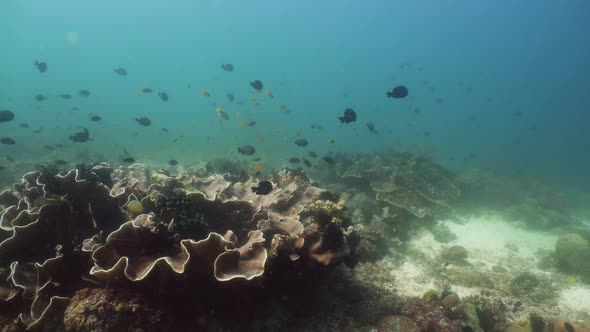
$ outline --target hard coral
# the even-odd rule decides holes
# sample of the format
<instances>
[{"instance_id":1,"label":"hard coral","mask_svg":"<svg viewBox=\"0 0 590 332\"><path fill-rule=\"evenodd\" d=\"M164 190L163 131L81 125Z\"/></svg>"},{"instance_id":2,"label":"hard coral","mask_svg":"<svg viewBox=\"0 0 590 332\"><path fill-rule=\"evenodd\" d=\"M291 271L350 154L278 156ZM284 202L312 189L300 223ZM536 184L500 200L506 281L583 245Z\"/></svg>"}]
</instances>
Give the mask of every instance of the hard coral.
<instances>
[{"instance_id":1,"label":"hard coral","mask_svg":"<svg viewBox=\"0 0 590 332\"><path fill-rule=\"evenodd\" d=\"M0 193L0 204L4 205L0 218L0 301L21 314L20 321L26 327L46 326L50 318L60 319L65 303L77 291L94 283L107 284L118 289L121 283L140 292L175 295L198 289L209 292L223 292L222 283L247 288L249 281L264 275L271 279L297 274L298 268L308 272L321 270L323 265L335 266L353 256L355 247L360 241L356 232L347 228L347 220L334 219L322 224L312 218L305 233L300 214L306 206L317 200L321 191L301 175L287 176L291 172L283 172L282 181L292 179L290 183L273 183L273 191L267 195L258 195L250 189L258 183L256 179L234 183L219 175L200 178L193 174L182 173L175 177L153 177L154 171L141 164L112 170L108 165L91 165L67 172L57 172L48 168L38 172L27 173L14 189ZM72 327L94 322L74 320L73 315L65 319ZM319 278L323 273L309 273Z\"/></svg>"},{"instance_id":2,"label":"hard coral","mask_svg":"<svg viewBox=\"0 0 590 332\"><path fill-rule=\"evenodd\" d=\"M85 288L76 292L69 301L69 304L65 311L64 326L67 331L161 331L170 330L173 325L173 320L170 314L151 304L149 300L144 297L139 293L126 290L104 289L91 289Z\"/></svg>"},{"instance_id":3,"label":"hard coral","mask_svg":"<svg viewBox=\"0 0 590 332\"><path fill-rule=\"evenodd\" d=\"M450 204L460 196L460 191L450 179L450 173L426 158L417 157L409 153L392 153L388 154L376 155L371 158L365 156L354 161L350 167L342 174L343 178L349 178L362 179L368 182L375 193L377 200L389 203L394 206L405 210L420 218L451 208Z\"/></svg>"},{"instance_id":4,"label":"hard coral","mask_svg":"<svg viewBox=\"0 0 590 332\"><path fill-rule=\"evenodd\" d=\"M440 306L433 304L417 298L408 299L402 310L403 315L411 318L419 327L421 331L446 332L451 332L460 331L463 324L461 320L452 320L448 318L443 310Z\"/></svg>"}]
</instances>

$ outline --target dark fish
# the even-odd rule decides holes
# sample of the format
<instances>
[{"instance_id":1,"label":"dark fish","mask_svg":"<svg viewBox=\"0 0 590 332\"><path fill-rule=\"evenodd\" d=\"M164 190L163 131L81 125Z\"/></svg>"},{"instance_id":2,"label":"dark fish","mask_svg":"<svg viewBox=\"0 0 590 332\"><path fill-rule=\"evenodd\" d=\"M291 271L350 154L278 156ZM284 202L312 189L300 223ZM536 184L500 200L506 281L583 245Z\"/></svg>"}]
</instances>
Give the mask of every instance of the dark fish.
<instances>
[{"instance_id":1,"label":"dark fish","mask_svg":"<svg viewBox=\"0 0 590 332\"><path fill-rule=\"evenodd\" d=\"M32 131L33 133L38 134L42 132L43 131L43 127L41 127Z\"/></svg>"},{"instance_id":2,"label":"dark fish","mask_svg":"<svg viewBox=\"0 0 590 332\"><path fill-rule=\"evenodd\" d=\"M235 100L235 96L231 93L227 93L229 94L226 94L227 98L230 102L233 102Z\"/></svg>"},{"instance_id":3,"label":"dark fish","mask_svg":"<svg viewBox=\"0 0 590 332\"><path fill-rule=\"evenodd\" d=\"M15 116L13 112L9 110L0 110L0 123L3 122L8 122L13 120Z\"/></svg>"},{"instance_id":4,"label":"dark fish","mask_svg":"<svg viewBox=\"0 0 590 332\"><path fill-rule=\"evenodd\" d=\"M302 161L298 158L296 157L292 157L288 159L288 162L295 164L299 163Z\"/></svg>"},{"instance_id":5,"label":"dark fish","mask_svg":"<svg viewBox=\"0 0 590 332\"><path fill-rule=\"evenodd\" d=\"M6 167L1 165L0 166L0 171L3 171Z\"/></svg>"},{"instance_id":6,"label":"dark fish","mask_svg":"<svg viewBox=\"0 0 590 332\"><path fill-rule=\"evenodd\" d=\"M222 63L221 68L229 72L232 72L234 70L234 66L231 64L223 64Z\"/></svg>"},{"instance_id":7,"label":"dark fish","mask_svg":"<svg viewBox=\"0 0 590 332\"><path fill-rule=\"evenodd\" d=\"M167 93L165 92L159 92L158 95L160 98L161 99L166 102L167 100L168 102L169 97Z\"/></svg>"},{"instance_id":8,"label":"dark fish","mask_svg":"<svg viewBox=\"0 0 590 332\"><path fill-rule=\"evenodd\" d=\"M40 94L39 94L35 96L34 99L39 102L41 102L47 99L47 97Z\"/></svg>"},{"instance_id":9,"label":"dark fish","mask_svg":"<svg viewBox=\"0 0 590 332\"><path fill-rule=\"evenodd\" d=\"M356 120L356 112L353 110L349 108L347 108L344 113L344 116L340 117L339 118L340 122L343 123L348 123L355 122Z\"/></svg>"},{"instance_id":10,"label":"dark fish","mask_svg":"<svg viewBox=\"0 0 590 332\"><path fill-rule=\"evenodd\" d=\"M90 91L86 90L81 90L78 92L81 97L89 97L91 93Z\"/></svg>"},{"instance_id":11,"label":"dark fish","mask_svg":"<svg viewBox=\"0 0 590 332\"><path fill-rule=\"evenodd\" d=\"M166 128L161 128L162 131L167 133L170 131Z\"/></svg>"},{"instance_id":12,"label":"dark fish","mask_svg":"<svg viewBox=\"0 0 590 332\"><path fill-rule=\"evenodd\" d=\"M304 158L302 158L303 162L305 165L306 166L309 168L313 167L312 166L311 162Z\"/></svg>"},{"instance_id":13,"label":"dark fish","mask_svg":"<svg viewBox=\"0 0 590 332\"><path fill-rule=\"evenodd\" d=\"M259 157L255 157L257 158L253 158L252 161L257 162L261 160L261 158Z\"/></svg>"},{"instance_id":14,"label":"dark fish","mask_svg":"<svg viewBox=\"0 0 590 332\"><path fill-rule=\"evenodd\" d=\"M126 158L122 158L122 161L126 163L134 163L136 160L132 157L124 157Z\"/></svg>"},{"instance_id":15,"label":"dark fish","mask_svg":"<svg viewBox=\"0 0 590 332\"><path fill-rule=\"evenodd\" d=\"M421 109L417 107L413 109L413 111L415 114L419 114L421 113Z\"/></svg>"},{"instance_id":16,"label":"dark fish","mask_svg":"<svg viewBox=\"0 0 590 332\"><path fill-rule=\"evenodd\" d=\"M98 122L98 121L102 120L102 117L95 115L89 115L90 121L94 122Z\"/></svg>"},{"instance_id":17,"label":"dark fish","mask_svg":"<svg viewBox=\"0 0 590 332\"><path fill-rule=\"evenodd\" d=\"M430 137L431 135L430 131L427 131L423 134L427 137Z\"/></svg>"},{"instance_id":18,"label":"dark fish","mask_svg":"<svg viewBox=\"0 0 590 332\"><path fill-rule=\"evenodd\" d=\"M53 163L58 166L62 166L68 164L68 161L62 159L58 159L53 162Z\"/></svg>"},{"instance_id":19,"label":"dark fish","mask_svg":"<svg viewBox=\"0 0 590 332\"><path fill-rule=\"evenodd\" d=\"M12 157L8 155L5 157L7 161L12 162L16 161L14 159L13 157L12 159Z\"/></svg>"},{"instance_id":20,"label":"dark fish","mask_svg":"<svg viewBox=\"0 0 590 332\"><path fill-rule=\"evenodd\" d=\"M256 151L256 150L253 146L249 145L243 145L245 146L238 147L238 152L245 155L253 155Z\"/></svg>"},{"instance_id":21,"label":"dark fish","mask_svg":"<svg viewBox=\"0 0 590 332\"><path fill-rule=\"evenodd\" d=\"M135 119L138 124L142 126L150 126L151 124L151 120L149 118L145 117L140 117Z\"/></svg>"},{"instance_id":22,"label":"dark fish","mask_svg":"<svg viewBox=\"0 0 590 332\"><path fill-rule=\"evenodd\" d=\"M387 92L387 97L390 98L397 98L397 99L406 97L408 95L408 91L407 87L403 86L404 85L400 85L393 88L391 92Z\"/></svg>"},{"instance_id":23,"label":"dark fish","mask_svg":"<svg viewBox=\"0 0 590 332\"><path fill-rule=\"evenodd\" d=\"M7 137L3 137L5 138L0 138L0 143L3 144L11 145L16 144L15 140L11 138Z\"/></svg>"},{"instance_id":24,"label":"dark fish","mask_svg":"<svg viewBox=\"0 0 590 332\"><path fill-rule=\"evenodd\" d=\"M266 195L270 193L273 189L273 184L269 181L265 180L258 183L258 186L254 187L251 187L252 192L257 194L258 195Z\"/></svg>"},{"instance_id":25,"label":"dark fish","mask_svg":"<svg viewBox=\"0 0 590 332\"><path fill-rule=\"evenodd\" d=\"M76 111L80 110L79 109L79 108L74 106L74 107L71 108L71 110Z\"/></svg>"},{"instance_id":26,"label":"dark fish","mask_svg":"<svg viewBox=\"0 0 590 332\"><path fill-rule=\"evenodd\" d=\"M310 126L311 129L323 130L324 129L323 126L318 125L314 123L313 122Z\"/></svg>"},{"instance_id":27,"label":"dark fish","mask_svg":"<svg viewBox=\"0 0 590 332\"><path fill-rule=\"evenodd\" d=\"M260 92L263 88L263 83L259 80L255 80L254 82L250 82L250 86L255 90L258 92Z\"/></svg>"},{"instance_id":28,"label":"dark fish","mask_svg":"<svg viewBox=\"0 0 590 332\"><path fill-rule=\"evenodd\" d=\"M46 63L41 61L36 60L35 59L34 64L41 73L45 73L47 70L47 65Z\"/></svg>"},{"instance_id":29,"label":"dark fish","mask_svg":"<svg viewBox=\"0 0 590 332\"><path fill-rule=\"evenodd\" d=\"M575 332L575 330L573 326L568 322L564 322L564 328L569 332Z\"/></svg>"},{"instance_id":30,"label":"dark fish","mask_svg":"<svg viewBox=\"0 0 590 332\"><path fill-rule=\"evenodd\" d=\"M308 146L309 142L304 138L298 140L297 139L294 143L299 146L304 147Z\"/></svg>"},{"instance_id":31,"label":"dark fish","mask_svg":"<svg viewBox=\"0 0 590 332\"><path fill-rule=\"evenodd\" d=\"M374 123L370 122L369 122L366 124L369 131L376 134L377 132L375 128L375 127Z\"/></svg>"},{"instance_id":32,"label":"dark fish","mask_svg":"<svg viewBox=\"0 0 590 332\"><path fill-rule=\"evenodd\" d=\"M325 161L325 162L329 164L333 164L335 162L333 158L328 156L325 156L321 158Z\"/></svg>"},{"instance_id":33,"label":"dark fish","mask_svg":"<svg viewBox=\"0 0 590 332\"><path fill-rule=\"evenodd\" d=\"M178 162L179 161L172 159L168 161L168 165L173 166L174 166L178 164Z\"/></svg>"},{"instance_id":34,"label":"dark fish","mask_svg":"<svg viewBox=\"0 0 590 332\"><path fill-rule=\"evenodd\" d=\"M119 75L122 76L126 76L127 74L127 72L125 68L120 67L116 69L115 68L114 72Z\"/></svg>"},{"instance_id":35,"label":"dark fish","mask_svg":"<svg viewBox=\"0 0 590 332\"><path fill-rule=\"evenodd\" d=\"M81 143L86 142L89 140L89 133L88 129L84 128L83 127L83 131L76 133L73 135L69 136L69 139L75 142Z\"/></svg>"},{"instance_id":36,"label":"dark fish","mask_svg":"<svg viewBox=\"0 0 590 332\"><path fill-rule=\"evenodd\" d=\"M72 95L68 94L60 94L59 97L63 99L72 99Z\"/></svg>"},{"instance_id":37,"label":"dark fish","mask_svg":"<svg viewBox=\"0 0 590 332\"><path fill-rule=\"evenodd\" d=\"M29 124L25 123L20 123L19 126L21 128L25 128L25 129L30 127Z\"/></svg>"},{"instance_id":38,"label":"dark fish","mask_svg":"<svg viewBox=\"0 0 590 332\"><path fill-rule=\"evenodd\" d=\"M514 111L513 116L517 117L521 117L523 114L523 112L519 111L516 112L515 113Z\"/></svg>"},{"instance_id":39,"label":"dark fish","mask_svg":"<svg viewBox=\"0 0 590 332\"><path fill-rule=\"evenodd\" d=\"M153 89L149 88L140 88L139 91L143 93L152 93L153 91Z\"/></svg>"},{"instance_id":40,"label":"dark fish","mask_svg":"<svg viewBox=\"0 0 590 332\"><path fill-rule=\"evenodd\" d=\"M316 153L312 151L308 151L308 155L313 158L317 158L318 157L317 153Z\"/></svg>"}]
</instances>

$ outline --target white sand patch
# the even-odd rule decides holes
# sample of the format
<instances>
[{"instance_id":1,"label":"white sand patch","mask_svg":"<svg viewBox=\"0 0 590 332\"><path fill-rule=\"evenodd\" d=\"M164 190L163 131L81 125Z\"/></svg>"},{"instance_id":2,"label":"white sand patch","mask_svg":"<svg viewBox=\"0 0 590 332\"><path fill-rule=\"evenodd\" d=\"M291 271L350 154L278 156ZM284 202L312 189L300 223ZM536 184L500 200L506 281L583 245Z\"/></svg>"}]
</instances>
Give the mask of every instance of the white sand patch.
<instances>
[{"instance_id":1,"label":"white sand patch","mask_svg":"<svg viewBox=\"0 0 590 332\"><path fill-rule=\"evenodd\" d=\"M456 234L458 239L450 243L452 245L456 244L465 247L469 252L478 251L487 253L491 257L504 256L512 251L505 246L509 244L515 245L518 249L517 255L523 258L534 258L535 253L540 249L549 250L554 250L558 236L554 234L539 232L517 228L514 224L496 216L488 216L467 219L464 225L451 222L446 222L452 232Z\"/></svg>"},{"instance_id":2,"label":"white sand patch","mask_svg":"<svg viewBox=\"0 0 590 332\"><path fill-rule=\"evenodd\" d=\"M432 271L434 265L440 261L439 256L445 249L453 245L460 245L466 248L469 254L468 259L471 268L479 269L480 273L491 272L494 265L504 268L509 278L525 271L533 272L538 275L543 275L550 279L558 280L559 276L551 272L542 270L537 267L537 261L543 255L537 255L540 250L553 252L558 236L554 233L532 231L519 228L517 223L507 221L497 216L490 215L482 217L467 218L460 224L449 220L443 221L458 238L454 241L444 244L437 242L429 231L413 235L410 241L406 244L408 248L407 259L402 265L392 264L386 268L390 276L394 277L391 284L401 296L422 296L426 291L440 288L441 274ZM560 292L559 297L558 307L539 307L534 309L547 315L563 315L574 318L579 316L581 312L590 312L590 285L575 285ZM462 298L481 293L482 287L469 287L462 285L450 285L452 289ZM515 313L511 319L519 319L526 316L528 312ZM460 268L451 265L448 269Z\"/></svg>"},{"instance_id":3,"label":"white sand patch","mask_svg":"<svg viewBox=\"0 0 590 332\"><path fill-rule=\"evenodd\" d=\"M587 286L573 286L561 292L559 302L560 307L568 309L572 311L583 311L590 312L590 288Z\"/></svg>"},{"instance_id":4,"label":"white sand patch","mask_svg":"<svg viewBox=\"0 0 590 332\"><path fill-rule=\"evenodd\" d=\"M458 238L447 244L443 244L436 241L430 231L414 235L408 244L410 251L418 252L429 260L434 260L448 247L452 245L460 245L466 248L469 253L468 261L476 266L489 266L495 265L510 266L517 266L540 273L535 266L535 253L539 250L553 250L558 237L553 234L525 230L496 216L487 216L467 219L461 224L449 221L443 221ZM405 261L403 265L390 272L396 279L396 287L401 295L408 296L420 296L429 290L436 289L434 281L437 277L430 274L427 269L415 261ZM453 290L463 297L478 293L480 289L452 285ZM506 248L507 243L517 248L517 250Z\"/></svg>"},{"instance_id":5,"label":"white sand patch","mask_svg":"<svg viewBox=\"0 0 590 332\"><path fill-rule=\"evenodd\" d=\"M396 288L400 295L410 297L417 296L421 296L427 291L435 288L432 278L427 275L421 267L407 260L403 265L392 271L392 275L395 275L396 284Z\"/></svg>"}]
</instances>

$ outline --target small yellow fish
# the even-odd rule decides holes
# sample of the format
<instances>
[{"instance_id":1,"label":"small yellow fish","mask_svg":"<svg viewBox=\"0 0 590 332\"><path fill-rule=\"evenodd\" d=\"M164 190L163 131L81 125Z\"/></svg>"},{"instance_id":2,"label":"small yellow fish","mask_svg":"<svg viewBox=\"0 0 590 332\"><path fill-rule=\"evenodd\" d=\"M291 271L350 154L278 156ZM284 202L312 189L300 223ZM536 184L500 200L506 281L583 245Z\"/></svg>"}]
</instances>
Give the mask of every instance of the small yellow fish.
<instances>
[{"instance_id":1,"label":"small yellow fish","mask_svg":"<svg viewBox=\"0 0 590 332\"><path fill-rule=\"evenodd\" d=\"M282 105L278 105L280 106L278 107L280 111L286 111L287 109L287 105L283 104L280 104Z\"/></svg>"},{"instance_id":2,"label":"small yellow fish","mask_svg":"<svg viewBox=\"0 0 590 332\"><path fill-rule=\"evenodd\" d=\"M273 98L274 98L272 91L268 89L267 90L266 88L265 93L268 97L272 99Z\"/></svg>"},{"instance_id":3,"label":"small yellow fish","mask_svg":"<svg viewBox=\"0 0 590 332\"><path fill-rule=\"evenodd\" d=\"M217 107L216 111L222 119L227 120L229 120L229 117L227 113L223 111L220 107Z\"/></svg>"},{"instance_id":4,"label":"small yellow fish","mask_svg":"<svg viewBox=\"0 0 590 332\"><path fill-rule=\"evenodd\" d=\"M332 144L336 141L332 138L331 138L330 139L329 138L327 142L328 144Z\"/></svg>"},{"instance_id":5,"label":"small yellow fish","mask_svg":"<svg viewBox=\"0 0 590 332\"><path fill-rule=\"evenodd\" d=\"M258 172L263 171L265 169L265 165L263 164L256 164L251 167L251 168L253 171Z\"/></svg>"},{"instance_id":6,"label":"small yellow fish","mask_svg":"<svg viewBox=\"0 0 590 332\"><path fill-rule=\"evenodd\" d=\"M206 90L201 89L200 91L199 89L199 93L204 96L207 97L211 96L210 95L210 93Z\"/></svg>"},{"instance_id":7,"label":"small yellow fish","mask_svg":"<svg viewBox=\"0 0 590 332\"><path fill-rule=\"evenodd\" d=\"M153 92L153 89L149 88L140 88L137 90L141 93L149 93Z\"/></svg>"}]
</instances>

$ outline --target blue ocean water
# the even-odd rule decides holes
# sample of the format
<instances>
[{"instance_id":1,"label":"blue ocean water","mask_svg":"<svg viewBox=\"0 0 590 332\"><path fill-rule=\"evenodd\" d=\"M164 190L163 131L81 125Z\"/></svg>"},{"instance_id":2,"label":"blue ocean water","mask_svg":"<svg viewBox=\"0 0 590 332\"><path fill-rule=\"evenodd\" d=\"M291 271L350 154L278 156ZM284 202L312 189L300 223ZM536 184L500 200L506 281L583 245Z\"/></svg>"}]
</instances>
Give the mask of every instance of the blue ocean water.
<instances>
[{"instance_id":1,"label":"blue ocean water","mask_svg":"<svg viewBox=\"0 0 590 332\"><path fill-rule=\"evenodd\" d=\"M586 191L590 182L588 145L590 66L589 22L590 5L584 0L487 2L479 1L185 1L25 1L7 0L0 2L0 108L15 111L16 120L0 125L1 137L13 137L18 144L0 146L0 155L31 163L58 158L73 160L120 160L124 150L143 162L162 163L172 158L186 165L224 155L249 160L235 151L242 144L253 144L266 167L280 167L287 158L312 150L320 154L368 152L393 148L429 151L436 160L453 169L480 167L511 174L516 172L541 177ZM387 99L385 92L401 83L410 89L407 99ZM88 128L93 141L80 144L67 139L82 127ZM357 123L341 124L338 119L346 108L353 108L358 114ZM137 91L142 86L169 93L169 102ZM248 83L259 78L275 97L253 91ZM133 119L144 115L152 119L152 127L139 127ZM48 71L41 74L33 64L34 59L48 62ZM303 136L311 143L306 150L292 143ZM220 120L215 108L220 107L231 117L228 121ZM236 68L232 73L221 69L221 63L232 63ZM129 74L123 78L112 71L124 66ZM378 135L367 131L366 122L374 122ZM43 145L62 144L63 148L49 152ZM91 90L90 98L78 97L77 90ZM88 121L89 113L104 118L98 123ZM44 102L33 101L36 93L50 97ZM257 121L254 127L242 127L239 121ZM56 97L64 92L75 96L71 101ZM230 103L225 94L234 93L237 99ZM200 89L210 91L211 97L201 96ZM21 122L29 123L30 129L19 128ZM261 105L252 106L252 97ZM312 123L324 130L311 129ZM285 104L289 112L278 109ZM43 127L40 134L31 131Z\"/></svg>"}]
</instances>

